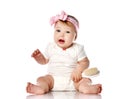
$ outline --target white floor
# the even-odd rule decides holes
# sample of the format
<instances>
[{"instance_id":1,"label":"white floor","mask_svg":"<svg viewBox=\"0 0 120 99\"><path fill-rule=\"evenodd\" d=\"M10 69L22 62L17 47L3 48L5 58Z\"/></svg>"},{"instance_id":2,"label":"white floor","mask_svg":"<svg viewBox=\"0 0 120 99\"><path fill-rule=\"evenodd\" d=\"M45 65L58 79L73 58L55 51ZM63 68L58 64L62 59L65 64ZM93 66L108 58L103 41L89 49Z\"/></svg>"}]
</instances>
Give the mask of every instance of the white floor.
<instances>
[{"instance_id":1,"label":"white floor","mask_svg":"<svg viewBox=\"0 0 120 99\"><path fill-rule=\"evenodd\" d=\"M39 96L35 95L29 95L25 98L28 99L102 99L101 95L91 95L83 94L76 92L50 92L50 93L43 95L37 95Z\"/></svg>"}]
</instances>

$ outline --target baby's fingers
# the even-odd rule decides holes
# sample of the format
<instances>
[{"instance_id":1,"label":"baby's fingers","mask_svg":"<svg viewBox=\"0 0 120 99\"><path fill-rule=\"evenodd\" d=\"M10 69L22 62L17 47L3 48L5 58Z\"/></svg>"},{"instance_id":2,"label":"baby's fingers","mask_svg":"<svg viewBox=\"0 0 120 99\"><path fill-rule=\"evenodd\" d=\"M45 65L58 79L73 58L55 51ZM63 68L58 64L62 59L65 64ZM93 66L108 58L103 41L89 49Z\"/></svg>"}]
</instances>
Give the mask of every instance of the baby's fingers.
<instances>
[{"instance_id":1,"label":"baby's fingers","mask_svg":"<svg viewBox=\"0 0 120 99\"><path fill-rule=\"evenodd\" d=\"M34 57L38 55L39 53L40 55L40 53L39 49L38 49L34 51L31 56Z\"/></svg>"},{"instance_id":2,"label":"baby's fingers","mask_svg":"<svg viewBox=\"0 0 120 99\"><path fill-rule=\"evenodd\" d=\"M76 76L74 79L74 82L76 82L80 81L80 77Z\"/></svg>"},{"instance_id":3,"label":"baby's fingers","mask_svg":"<svg viewBox=\"0 0 120 99\"><path fill-rule=\"evenodd\" d=\"M75 83L77 80L77 79L76 75L73 74L71 77L71 78Z\"/></svg>"},{"instance_id":4,"label":"baby's fingers","mask_svg":"<svg viewBox=\"0 0 120 99\"><path fill-rule=\"evenodd\" d=\"M81 76L77 75L72 75L71 78L74 82L77 82L81 80Z\"/></svg>"}]
</instances>

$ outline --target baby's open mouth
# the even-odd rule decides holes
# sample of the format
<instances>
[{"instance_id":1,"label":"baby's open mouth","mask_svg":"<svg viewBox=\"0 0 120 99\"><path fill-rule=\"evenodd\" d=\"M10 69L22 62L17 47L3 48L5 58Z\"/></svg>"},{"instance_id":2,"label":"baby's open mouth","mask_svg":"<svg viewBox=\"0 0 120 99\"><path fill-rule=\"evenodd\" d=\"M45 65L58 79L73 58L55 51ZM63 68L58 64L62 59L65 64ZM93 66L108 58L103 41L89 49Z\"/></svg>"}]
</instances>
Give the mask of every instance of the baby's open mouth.
<instances>
[{"instance_id":1,"label":"baby's open mouth","mask_svg":"<svg viewBox=\"0 0 120 99\"><path fill-rule=\"evenodd\" d=\"M62 45L65 41L66 40L60 39L59 38L59 43L62 43Z\"/></svg>"}]
</instances>

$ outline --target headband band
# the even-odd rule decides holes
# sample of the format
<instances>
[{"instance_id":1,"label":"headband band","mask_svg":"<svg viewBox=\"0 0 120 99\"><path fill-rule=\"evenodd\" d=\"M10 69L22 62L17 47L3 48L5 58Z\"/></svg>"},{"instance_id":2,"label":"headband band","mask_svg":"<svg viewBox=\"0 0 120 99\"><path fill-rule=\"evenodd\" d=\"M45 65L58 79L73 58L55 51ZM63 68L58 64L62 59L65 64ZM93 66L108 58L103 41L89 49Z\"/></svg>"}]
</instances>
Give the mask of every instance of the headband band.
<instances>
[{"instance_id":1,"label":"headband band","mask_svg":"<svg viewBox=\"0 0 120 99\"><path fill-rule=\"evenodd\" d=\"M55 24L56 22L60 20L64 21L68 21L72 23L75 27L76 30L76 32L79 27L79 25L77 21L73 18L69 16L68 16L63 10L59 16L59 14L55 16L51 17L50 22L51 25Z\"/></svg>"}]
</instances>

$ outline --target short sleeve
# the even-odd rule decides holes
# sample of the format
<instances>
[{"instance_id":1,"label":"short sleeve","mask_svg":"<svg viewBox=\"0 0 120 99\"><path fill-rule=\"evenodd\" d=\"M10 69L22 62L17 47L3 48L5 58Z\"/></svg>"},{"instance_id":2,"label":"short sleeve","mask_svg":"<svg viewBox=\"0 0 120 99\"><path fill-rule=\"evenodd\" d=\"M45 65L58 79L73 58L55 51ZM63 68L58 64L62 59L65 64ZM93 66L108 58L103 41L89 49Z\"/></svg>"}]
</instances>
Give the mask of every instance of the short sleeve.
<instances>
[{"instance_id":1,"label":"short sleeve","mask_svg":"<svg viewBox=\"0 0 120 99\"><path fill-rule=\"evenodd\" d=\"M78 45L78 61L82 60L83 58L87 57L85 52L84 47L83 45Z\"/></svg>"},{"instance_id":2,"label":"short sleeve","mask_svg":"<svg viewBox=\"0 0 120 99\"><path fill-rule=\"evenodd\" d=\"M45 57L45 58L49 59L50 55L51 47L51 43L49 43L46 48L44 53L43 53Z\"/></svg>"}]
</instances>

